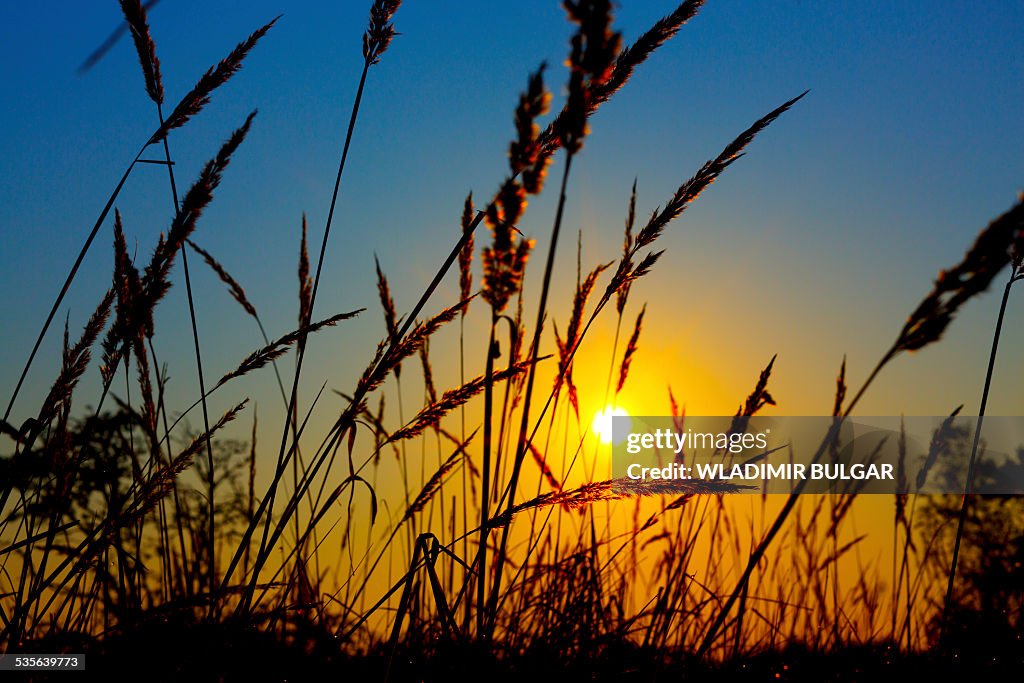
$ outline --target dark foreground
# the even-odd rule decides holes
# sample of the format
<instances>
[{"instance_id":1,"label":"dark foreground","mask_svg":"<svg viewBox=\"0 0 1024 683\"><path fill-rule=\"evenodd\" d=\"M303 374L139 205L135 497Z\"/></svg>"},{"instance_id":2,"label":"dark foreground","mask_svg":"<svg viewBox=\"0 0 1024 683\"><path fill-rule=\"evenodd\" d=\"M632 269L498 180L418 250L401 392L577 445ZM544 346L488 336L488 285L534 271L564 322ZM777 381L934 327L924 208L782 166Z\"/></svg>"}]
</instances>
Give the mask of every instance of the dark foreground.
<instances>
[{"instance_id":1,"label":"dark foreground","mask_svg":"<svg viewBox=\"0 0 1024 683\"><path fill-rule=\"evenodd\" d=\"M437 640L414 647L400 646L392 653L384 644L359 655L344 654L332 637L312 632L294 633L287 643L277 635L243 626L198 624L185 625L166 622L141 627L99 639L66 635L54 640L33 643L25 652L85 652L87 671L21 674L21 680L48 681L277 681L485 681L489 683L551 681L642 681L717 680L843 681L924 680L945 681L1020 680L1024 673L1024 641L1019 634L992 639L991 634L964 632L945 652L902 653L887 645L850 645L839 650L815 651L799 646L737 658L723 664L704 664L678 653L647 650L627 642L594 640L570 656L539 643L513 654L475 644Z\"/></svg>"}]
</instances>

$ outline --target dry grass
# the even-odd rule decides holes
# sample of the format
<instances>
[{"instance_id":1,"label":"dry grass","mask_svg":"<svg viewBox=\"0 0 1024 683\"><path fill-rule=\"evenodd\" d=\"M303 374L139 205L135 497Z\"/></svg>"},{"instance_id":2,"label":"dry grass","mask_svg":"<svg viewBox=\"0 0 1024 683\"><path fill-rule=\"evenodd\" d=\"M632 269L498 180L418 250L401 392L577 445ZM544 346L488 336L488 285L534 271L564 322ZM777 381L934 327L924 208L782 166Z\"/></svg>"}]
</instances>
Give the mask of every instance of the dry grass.
<instances>
[{"instance_id":1,"label":"dry grass","mask_svg":"<svg viewBox=\"0 0 1024 683\"><path fill-rule=\"evenodd\" d=\"M860 490L820 496L726 496L740 487L717 481L596 480L579 464L599 451L582 422L573 365L595 322L615 298L616 326L605 396L625 392L648 308L641 304L621 357L617 338L635 286L663 257L654 245L673 221L744 154L754 140L805 95L790 99L751 125L687 180L638 227L636 182L630 191L621 258L584 270L581 257L564 336L551 318L548 303L574 157L587 139L590 117L628 82L635 70L699 11L704 2L686 1L625 47L607 1L564 2L574 32L569 47L565 106L552 118L544 65L531 74L514 110L508 174L486 206L477 210L469 193L461 210L450 255L408 312L401 311L379 260L375 272L386 332L326 434L305 431L324 393L298 399L304 352L319 333L361 311L312 320L343 173L370 67L386 63L400 2L376 0L363 39L364 62L315 269L308 250L305 215L298 250L298 328L270 340L242 283L197 242L202 216L253 121L254 112L224 143L183 197L170 227L141 271L129 255L120 212L115 209L113 282L74 344L66 331L59 372L39 410L19 427L7 421L36 350L133 167L116 187L53 306L0 425L13 450L0 463L0 649L81 647L126 662L163 648L222 646L244 654L273 651L313 672L358 671L361 677L429 678L500 670L611 677L631 671L708 673L710 666L788 667L787 648L830 654L838 667L852 651L890 673L932 648L947 575L944 626L995 595L1005 604L1005 628L1021 637L1020 583L997 592L972 553L961 594L952 590L960 543L985 538L966 501L959 506L951 572L946 572L949 510L906 494L894 498L891 573L863 562L856 522ZM845 360L836 380L835 433L882 370L900 354L936 343L958 312L1010 264L1010 285L1020 279L1023 205L1019 202L981 232L961 262L940 275L868 378L848 401ZM206 390L185 245L197 252L259 328L263 343ZM178 200L169 143L195 117L277 19L252 34L202 77L165 119L160 64L144 8L137 0L120 2L139 57L146 95L156 104L159 126L142 149L161 142L175 205ZM186 284L199 377L199 397L174 420L154 346L156 309L167 300L180 260ZM218 435L247 408L242 396L218 421L209 421L206 398L269 366L275 367L284 409L276 458L257 448L254 410L251 441L241 445ZM566 153L551 234L535 242L516 228L558 149ZM730 430L738 433L775 400L770 390L774 356L736 411ZM402 405L401 367L417 355L423 390L412 418L385 415L385 397ZM460 378L450 390L431 362L458 317ZM76 393L98 343L103 393L93 411L76 410ZM924 455L930 467L963 439L950 426L955 411L922 455L900 442L901 482L906 458ZM547 248L532 328L524 322L524 288L535 243ZM473 306L474 231L486 221L492 240L481 251L480 305ZM438 284L457 271L458 302L433 302ZM200 405L205 419L199 435L179 426ZM547 390L534 389L538 370L549 359L554 380ZM466 317L484 316L486 335L467 337ZM485 373L467 381L465 368L476 348ZM276 362L295 350L295 370L283 379ZM686 416L669 389L667 406L680 428ZM270 465L266 488L257 484L257 461ZM831 434L811 457L814 462L831 452ZM482 402L480 424L464 407ZM106 396L113 395L118 409L103 411ZM139 634L154 636L147 649L138 645Z\"/></svg>"}]
</instances>

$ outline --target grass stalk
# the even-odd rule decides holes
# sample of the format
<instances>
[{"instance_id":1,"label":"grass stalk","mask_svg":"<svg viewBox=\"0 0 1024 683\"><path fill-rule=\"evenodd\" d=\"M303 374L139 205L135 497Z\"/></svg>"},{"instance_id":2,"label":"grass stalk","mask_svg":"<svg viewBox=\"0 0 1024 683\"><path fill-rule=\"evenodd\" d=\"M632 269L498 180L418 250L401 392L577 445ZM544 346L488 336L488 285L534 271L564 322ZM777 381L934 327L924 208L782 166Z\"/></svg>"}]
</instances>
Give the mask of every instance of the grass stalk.
<instances>
[{"instance_id":1,"label":"grass stalk","mask_svg":"<svg viewBox=\"0 0 1024 683\"><path fill-rule=\"evenodd\" d=\"M211 439L206 439L206 448L208 475L207 482L207 491L209 510L207 532L207 543L208 565L207 584L209 597L208 616L212 619L215 609L217 580L216 575L214 498L215 490L215 473ZM204 431L210 433L210 422L206 386L203 368L199 334L195 313L195 307L186 248L182 248L181 253L196 364L200 393ZM181 211L169 146L168 135L163 135L162 143L175 214ZM160 129L163 129L165 124L162 106L158 101L156 106Z\"/></svg>"},{"instance_id":2,"label":"grass stalk","mask_svg":"<svg viewBox=\"0 0 1024 683\"><path fill-rule=\"evenodd\" d=\"M954 587L960 550L971 498L974 493L974 479L977 462L978 451L996 360L998 347L1006 309L1011 289L1014 283L1019 277L1018 269L1011 268L1009 280L1005 284L995 325L977 420L975 427L963 494L957 520L957 524L942 611L941 629L944 636L953 602Z\"/></svg>"},{"instance_id":3,"label":"grass stalk","mask_svg":"<svg viewBox=\"0 0 1024 683\"><path fill-rule=\"evenodd\" d=\"M541 336L547 312L547 303L565 207L567 186L574 155L567 152L561 180L559 197L546 262L532 344L529 350L530 356L530 368L527 378L519 431L507 496L507 512L512 510L522 466L528 446L527 437L530 424L530 410ZM502 531L497 553L493 583L488 605L496 605L506 552L510 525L506 525ZM491 613L482 635L489 638L495 615Z\"/></svg>"}]
</instances>

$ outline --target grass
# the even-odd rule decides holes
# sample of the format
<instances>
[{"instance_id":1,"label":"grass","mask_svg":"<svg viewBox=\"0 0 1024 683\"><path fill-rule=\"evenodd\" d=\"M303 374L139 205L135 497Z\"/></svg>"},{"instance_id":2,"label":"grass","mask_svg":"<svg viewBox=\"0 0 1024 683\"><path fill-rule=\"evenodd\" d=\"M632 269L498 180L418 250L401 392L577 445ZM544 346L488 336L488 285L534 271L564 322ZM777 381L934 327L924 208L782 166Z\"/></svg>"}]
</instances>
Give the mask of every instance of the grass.
<instances>
[{"instance_id":1,"label":"grass","mask_svg":"<svg viewBox=\"0 0 1024 683\"><path fill-rule=\"evenodd\" d=\"M0 424L13 450L0 460L0 650L88 652L91 671L148 672L161 652L187 653L152 677L275 678L347 674L359 679L441 679L449 676L635 678L747 674L789 678L946 673L1021 667L1020 527L991 523L1021 514L1016 500L961 505L901 494L894 499L891 573L871 566L859 555L858 489L826 497L801 495L729 497L729 484L605 481L583 467L598 450L580 413L573 363L597 320L614 300L616 319L605 397L619 398L641 345L646 306L629 300L663 255L656 244L670 225L806 92L759 118L701 167L643 222L638 220L635 182L627 205L623 249L618 261L583 268L581 234L570 317L560 333L550 305L565 207L573 195L572 171L594 115L704 4L688 0L625 47L608 1L566 2L572 33L565 106L552 117L544 64L531 74L515 110L508 175L479 211L469 194L450 237L453 248L407 314L397 308L380 258L376 278L386 330L331 428L321 436L305 431L325 392L299 397L304 354L319 332L360 314L361 310L313 318L348 154L371 67L385 64L401 2L375 0L363 42L363 65L314 270L303 218L298 267L298 328L271 341L241 282L198 243L202 217L256 113L231 134L179 201L171 145L278 19L257 30L205 74L165 119L160 64L143 5L121 0L158 126L130 164L89 234L38 336ZM128 252L120 215L115 208L113 283L76 341L65 327L61 369L39 410L18 426L9 421L25 378L77 273L138 161L151 145L161 145L176 217L142 269ZM833 437L878 376L903 353L935 344L960 310L1010 264L1012 271L995 331L986 395L1010 285L1019 279L1023 205L1019 202L981 231L961 262L943 271L868 377L848 400L845 361L838 374L833 429L810 459L829 457ZM185 245L200 256L258 327L263 344L212 385L202 369L202 342ZM192 328L198 394L191 406L170 408L155 351L154 311L167 297L180 258ZM282 400L280 444L272 461L260 457L255 410L249 443L227 440L221 429L249 412L243 396L217 420L206 400L269 366L274 369ZM560 149L565 155L536 303L525 295L535 243L517 230L529 197L544 192L548 165ZM457 326L460 385L437 391L429 345ZM733 431L771 404L772 358L736 411ZM400 375L417 358L423 381L422 406L407 420ZM78 382L96 364L104 387L93 411L79 409ZM480 255L483 281L473 290L476 232L482 223L492 232ZM458 277L460 300L439 304L435 296L442 281ZM468 337L464 321L473 314L491 322L483 338ZM930 463L954 440L946 424L930 444ZM257 491L257 462L273 462L269 486ZM394 472L402 479L401 495L389 498L381 480ZM204 419L198 435L180 425L198 407ZM620 357L619 335L626 313L636 320ZM992 636L973 645L962 637L968 624ZM669 390L666 406L681 426L685 417ZM466 379L474 354L483 359L484 374ZM385 413L385 397L399 405L397 422ZM296 359L291 377L279 361L290 352ZM479 425L466 406L483 402ZM1004 553L961 552L990 544Z\"/></svg>"}]
</instances>

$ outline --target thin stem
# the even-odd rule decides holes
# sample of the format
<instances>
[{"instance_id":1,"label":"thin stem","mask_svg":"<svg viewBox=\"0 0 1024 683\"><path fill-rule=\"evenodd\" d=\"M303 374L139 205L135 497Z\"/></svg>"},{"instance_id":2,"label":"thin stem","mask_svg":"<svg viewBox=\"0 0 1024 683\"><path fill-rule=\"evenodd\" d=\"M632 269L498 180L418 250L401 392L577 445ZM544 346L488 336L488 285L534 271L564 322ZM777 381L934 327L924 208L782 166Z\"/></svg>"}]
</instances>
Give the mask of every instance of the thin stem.
<instances>
[{"instance_id":1,"label":"thin stem","mask_svg":"<svg viewBox=\"0 0 1024 683\"><path fill-rule=\"evenodd\" d=\"M548 252L532 346L530 350L531 359L526 388L520 428L507 499L507 506L511 511L527 445L527 435L529 428L530 409L541 336L546 314L546 308L566 199L566 189L574 155L568 151L562 176L559 199ZM503 527L497 558L497 563L490 601L492 605L497 599L509 532L510 524Z\"/></svg>"},{"instance_id":2,"label":"thin stem","mask_svg":"<svg viewBox=\"0 0 1024 683\"><path fill-rule=\"evenodd\" d=\"M460 317L460 330L459 349L460 385L465 385L465 320L466 310L464 309ZM462 526L464 532L468 529L468 468L463 466L461 474L462 498ZM460 436L462 443L466 443L466 426L465 405L461 405L460 414L461 429ZM467 599L465 603L464 628L468 629L468 625L471 614L471 600ZM468 538L463 541L463 557L469 557L469 543ZM467 569L463 579L468 582L472 573Z\"/></svg>"},{"instance_id":3,"label":"thin stem","mask_svg":"<svg viewBox=\"0 0 1024 683\"><path fill-rule=\"evenodd\" d=\"M31 366L51 323L62 303L85 257L116 199L130 174L148 145L148 141L138 152L110 196L73 265L63 285L61 290L53 304L44 324L38 335L28 359L25 365L3 416L3 421L8 421L18 395ZM4 504L0 502L0 510Z\"/></svg>"},{"instance_id":4,"label":"thin stem","mask_svg":"<svg viewBox=\"0 0 1024 683\"><path fill-rule=\"evenodd\" d=\"M990 354L968 468L963 497L961 503L942 614L941 631L944 635L952 602L954 585L960 549L969 506L970 496L973 491L973 482L977 461L978 448L995 364L1000 335L1010 291L1015 279L1016 270L1012 269L1009 281L1006 283L994 331Z\"/></svg>"},{"instance_id":5,"label":"thin stem","mask_svg":"<svg viewBox=\"0 0 1024 683\"><path fill-rule=\"evenodd\" d=\"M485 395L484 417L482 490L480 508L480 534L476 564L477 568L477 633L483 635L485 627L485 588L487 572L486 555L488 535L487 527L489 510L492 434L494 350L496 335L497 314L492 311L489 340L487 350L484 391Z\"/></svg>"},{"instance_id":6,"label":"thin stem","mask_svg":"<svg viewBox=\"0 0 1024 683\"><path fill-rule=\"evenodd\" d=\"M379 368L388 363L399 343L403 339L447 272L484 217L484 212L478 212L474 220L451 251L420 298L400 330L376 364L370 374L376 375ZM325 462L328 452L337 444L354 421L357 408L368 393L365 388L359 387L353 396L350 405L332 427L321 449L321 453L312 464L310 475L306 477L303 483L303 489L308 488L310 478L316 474ZM239 546L222 580L222 586L226 587L229 579L241 558L242 552ZM265 512L270 501L269 496L264 496L254 519L259 519ZM255 530L251 523L243 533L242 544L249 542ZM270 542L271 547L280 535L280 529L275 532ZM260 567L266 560L265 556L260 562Z\"/></svg>"},{"instance_id":7,"label":"thin stem","mask_svg":"<svg viewBox=\"0 0 1024 683\"><path fill-rule=\"evenodd\" d=\"M771 527L750 556L747 565L736 586L725 602L703 638L696 654L697 659L701 659L709 650L715 638L750 579L754 570L758 567L764 554L794 508L808 481L802 479L789 495L785 504L776 517ZM812 458L810 463L817 463L828 445L836 435L843 419L849 416L853 409L885 365L897 354L895 345L882 358L839 417L835 418L832 426Z\"/></svg>"},{"instance_id":8,"label":"thin stem","mask_svg":"<svg viewBox=\"0 0 1024 683\"><path fill-rule=\"evenodd\" d=\"M215 592L216 586L214 498L215 481L214 464L212 449L212 436L205 439L208 470L208 557L209 615L212 619L215 603ZM185 278L186 290L201 398L204 432L210 435L210 423L199 337L187 255L187 250L183 247L181 251L183 271ZM163 137L163 146L175 213L180 212L180 206L169 148L168 135ZM161 105L157 102L157 111L161 129L165 126Z\"/></svg>"},{"instance_id":9,"label":"thin stem","mask_svg":"<svg viewBox=\"0 0 1024 683\"><path fill-rule=\"evenodd\" d=\"M292 423L291 416L296 402L305 352L305 344L303 339L298 348L293 384L286 414L276 472L267 496L269 502L268 511L260 544L260 548L248 589L242 599L242 607L246 606L251 599L263 563L270 531L271 517L278 487L286 465L286 452L289 429ZM321 276L341 182L364 89L368 70L371 64L370 60L365 60L351 112L344 144L332 196L309 303L303 324L307 326L312 317Z\"/></svg>"}]
</instances>

